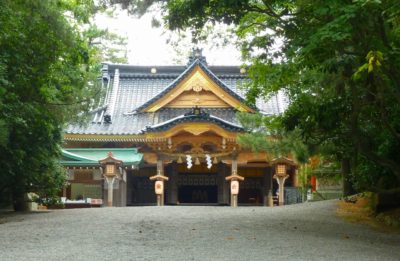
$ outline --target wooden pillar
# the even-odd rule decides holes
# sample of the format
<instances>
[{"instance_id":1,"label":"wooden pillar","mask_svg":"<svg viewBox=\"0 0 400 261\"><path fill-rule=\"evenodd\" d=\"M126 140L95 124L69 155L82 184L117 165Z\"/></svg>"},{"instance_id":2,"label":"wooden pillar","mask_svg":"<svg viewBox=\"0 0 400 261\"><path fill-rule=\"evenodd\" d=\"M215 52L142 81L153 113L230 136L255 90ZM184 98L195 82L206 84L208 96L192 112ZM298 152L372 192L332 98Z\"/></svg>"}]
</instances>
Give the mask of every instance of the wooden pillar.
<instances>
[{"instance_id":1,"label":"wooden pillar","mask_svg":"<svg viewBox=\"0 0 400 261\"><path fill-rule=\"evenodd\" d=\"M163 198L164 192L164 180L160 177L162 176L157 175L152 177L156 177L155 180L155 191L157 199L157 206L163 206L164 204L163 200L165 199Z\"/></svg>"},{"instance_id":2,"label":"wooden pillar","mask_svg":"<svg viewBox=\"0 0 400 261\"><path fill-rule=\"evenodd\" d=\"M155 181L155 192L157 196L157 206L163 206L164 204L164 181L168 181L169 178L164 175L164 171L163 164L162 160L158 159L157 162L157 174L153 176L150 177L150 180Z\"/></svg>"},{"instance_id":3,"label":"wooden pillar","mask_svg":"<svg viewBox=\"0 0 400 261\"><path fill-rule=\"evenodd\" d=\"M162 201L163 199L162 194L157 194L157 206L163 206L163 202Z\"/></svg>"},{"instance_id":4,"label":"wooden pillar","mask_svg":"<svg viewBox=\"0 0 400 261\"><path fill-rule=\"evenodd\" d=\"M237 207L238 201L238 196L236 193L235 195L231 195L231 207Z\"/></svg>"},{"instance_id":5,"label":"wooden pillar","mask_svg":"<svg viewBox=\"0 0 400 261\"><path fill-rule=\"evenodd\" d=\"M162 160L158 159L157 162L157 176L158 174L164 176L164 168ZM157 205L159 206L163 206L164 204L164 191L162 194L158 195L157 196Z\"/></svg>"},{"instance_id":6,"label":"wooden pillar","mask_svg":"<svg viewBox=\"0 0 400 261\"><path fill-rule=\"evenodd\" d=\"M231 184L231 207L237 207L238 203L239 184L238 178L232 178L230 182Z\"/></svg>"},{"instance_id":7,"label":"wooden pillar","mask_svg":"<svg viewBox=\"0 0 400 261\"><path fill-rule=\"evenodd\" d=\"M169 169L169 173L167 173L170 179L170 181L168 184L168 195L167 200L169 204L177 204L178 202L178 164L175 162L173 162L170 167Z\"/></svg>"},{"instance_id":8,"label":"wooden pillar","mask_svg":"<svg viewBox=\"0 0 400 261\"><path fill-rule=\"evenodd\" d=\"M225 164L219 161L217 171L218 171L217 175L218 191L218 204L223 205L229 204L229 194L230 196L229 186L230 185L225 182L225 179L228 174L228 172Z\"/></svg>"},{"instance_id":9,"label":"wooden pillar","mask_svg":"<svg viewBox=\"0 0 400 261\"><path fill-rule=\"evenodd\" d=\"M127 198L127 205L133 204L132 203L132 192L133 174L133 170L129 170L128 172L127 170L127 180L126 184L127 190L126 188Z\"/></svg>"},{"instance_id":10,"label":"wooden pillar","mask_svg":"<svg viewBox=\"0 0 400 261\"><path fill-rule=\"evenodd\" d=\"M264 170L263 185L263 189L262 193L263 197L263 205L266 206L273 206L269 203L270 201L270 196L272 201L272 176L271 169L270 167L266 167Z\"/></svg>"},{"instance_id":11,"label":"wooden pillar","mask_svg":"<svg viewBox=\"0 0 400 261\"><path fill-rule=\"evenodd\" d=\"M113 205L113 185L115 181L115 177L106 177L106 181L108 185L107 190L108 190L107 205L108 207L112 207Z\"/></svg>"},{"instance_id":12,"label":"wooden pillar","mask_svg":"<svg viewBox=\"0 0 400 261\"><path fill-rule=\"evenodd\" d=\"M237 175L237 161L238 160L234 159L232 161L231 171L232 175ZM232 194L232 191L231 192L231 206L233 207L237 207L237 203L238 199L237 193L236 195ZM231 180L231 184L232 182L234 180ZM232 190L232 186L231 189Z\"/></svg>"},{"instance_id":13,"label":"wooden pillar","mask_svg":"<svg viewBox=\"0 0 400 261\"><path fill-rule=\"evenodd\" d=\"M279 202L279 206L285 205L284 204L284 186L285 180L290 176L288 175L283 176L279 175L274 175L275 180L276 179L279 186Z\"/></svg>"},{"instance_id":14,"label":"wooden pillar","mask_svg":"<svg viewBox=\"0 0 400 261\"><path fill-rule=\"evenodd\" d=\"M122 169L122 177L119 181L119 189L120 199L119 206L126 206L127 204L127 173L125 169Z\"/></svg>"},{"instance_id":15,"label":"wooden pillar","mask_svg":"<svg viewBox=\"0 0 400 261\"><path fill-rule=\"evenodd\" d=\"M299 186L298 182L299 184L298 177L299 179L298 174L298 168L294 168L293 181L293 185L294 187L298 187Z\"/></svg>"},{"instance_id":16,"label":"wooden pillar","mask_svg":"<svg viewBox=\"0 0 400 261\"><path fill-rule=\"evenodd\" d=\"M107 197L107 206L109 207L113 206L113 193L114 195L113 186L116 179L119 180L121 179L122 170L121 165L122 167L122 161L118 160L113 157L113 153L110 151L108 154L107 158L100 160L99 161L100 165L105 167L103 170L103 177L104 177L106 181L108 186L107 187L108 192ZM118 201L119 199L116 193L116 197Z\"/></svg>"},{"instance_id":17,"label":"wooden pillar","mask_svg":"<svg viewBox=\"0 0 400 261\"><path fill-rule=\"evenodd\" d=\"M238 175L237 170L237 160L233 158L232 163L231 170L232 174L224 179L230 181L231 189L231 207L237 207L238 203L239 183L239 181L243 181L244 179L244 177Z\"/></svg>"},{"instance_id":18,"label":"wooden pillar","mask_svg":"<svg viewBox=\"0 0 400 261\"><path fill-rule=\"evenodd\" d=\"M268 192L267 199L267 204L269 207L273 207L273 199L272 190L271 188Z\"/></svg>"}]
</instances>

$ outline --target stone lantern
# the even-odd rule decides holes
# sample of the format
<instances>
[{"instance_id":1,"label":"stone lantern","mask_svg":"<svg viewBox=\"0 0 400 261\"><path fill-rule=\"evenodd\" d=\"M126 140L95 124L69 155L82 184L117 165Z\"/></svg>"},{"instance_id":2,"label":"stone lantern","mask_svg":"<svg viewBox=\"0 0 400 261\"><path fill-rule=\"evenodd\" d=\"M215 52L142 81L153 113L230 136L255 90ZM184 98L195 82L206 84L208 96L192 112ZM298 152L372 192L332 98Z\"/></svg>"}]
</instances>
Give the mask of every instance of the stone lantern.
<instances>
[{"instance_id":1,"label":"stone lantern","mask_svg":"<svg viewBox=\"0 0 400 261\"><path fill-rule=\"evenodd\" d=\"M119 170L119 169L122 165L122 161L118 160L114 158L112 152L108 152L108 157L104 159L99 161L103 168L103 176L107 183L108 187L107 189L108 191L107 205L108 207L112 207L113 203L113 186L115 181L121 179L121 174Z\"/></svg>"}]
</instances>

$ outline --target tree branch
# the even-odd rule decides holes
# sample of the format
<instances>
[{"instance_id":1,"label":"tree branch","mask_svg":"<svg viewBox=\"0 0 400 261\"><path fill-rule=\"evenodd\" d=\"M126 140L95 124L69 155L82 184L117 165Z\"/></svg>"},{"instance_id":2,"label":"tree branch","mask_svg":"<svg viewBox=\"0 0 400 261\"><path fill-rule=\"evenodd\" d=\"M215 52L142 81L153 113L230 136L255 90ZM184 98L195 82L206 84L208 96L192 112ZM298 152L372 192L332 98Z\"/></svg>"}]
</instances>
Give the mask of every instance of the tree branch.
<instances>
[{"instance_id":1,"label":"tree branch","mask_svg":"<svg viewBox=\"0 0 400 261\"><path fill-rule=\"evenodd\" d=\"M74 102L66 103L55 103L47 102L43 102L41 103L45 105L56 106L68 106L73 105L80 104L91 101L91 98L87 98L85 99L79 100Z\"/></svg>"},{"instance_id":2,"label":"tree branch","mask_svg":"<svg viewBox=\"0 0 400 261\"><path fill-rule=\"evenodd\" d=\"M373 152L372 151L366 144L359 141L357 143L360 153L372 161L384 167L386 167L392 171L396 175L399 180L400 178L400 165L395 161L384 158L380 156Z\"/></svg>"},{"instance_id":3,"label":"tree branch","mask_svg":"<svg viewBox=\"0 0 400 261\"><path fill-rule=\"evenodd\" d=\"M375 186L374 186L370 188L371 191L376 193L385 194L395 194L400 193L400 188L385 189L379 188Z\"/></svg>"}]
</instances>

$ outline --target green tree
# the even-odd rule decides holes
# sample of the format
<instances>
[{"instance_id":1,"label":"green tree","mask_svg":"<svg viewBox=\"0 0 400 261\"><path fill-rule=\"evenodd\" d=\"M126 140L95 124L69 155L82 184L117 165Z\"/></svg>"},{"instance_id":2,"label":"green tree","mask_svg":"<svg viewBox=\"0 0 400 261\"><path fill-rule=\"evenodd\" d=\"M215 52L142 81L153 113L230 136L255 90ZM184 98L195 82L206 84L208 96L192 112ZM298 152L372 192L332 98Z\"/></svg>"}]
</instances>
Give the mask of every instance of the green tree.
<instances>
[{"instance_id":1,"label":"green tree","mask_svg":"<svg viewBox=\"0 0 400 261\"><path fill-rule=\"evenodd\" d=\"M42 196L54 196L63 184L66 173L58 165L63 124L70 120L77 120L74 116L86 111L92 106L93 98L98 91L98 86L87 84L90 79L89 48L78 29L65 14L70 9L65 9L65 1L5 0L0 2L0 147L0 200L2 204L13 203L15 210L21 210L25 192L35 192Z\"/></svg>"},{"instance_id":2,"label":"green tree","mask_svg":"<svg viewBox=\"0 0 400 261\"><path fill-rule=\"evenodd\" d=\"M272 156L269 160L272 160L272 157L276 158L284 156L291 155L296 163L299 167L299 176L300 186L302 191L304 201L306 197L307 191L310 187L309 174L309 158L317 153L316 149L311 147L304 143L299 129L296 129L288 131L282 128L281 117L271 116L267 116L257 113L253 114L243 113L237 113L237 117L247 132L238 136L238 143L244 148L250 149L256 152L268 152L268 154Z\"/></svg>"},{"instance_id":3,"label":"green tree","mask_svg":"<svg viewBox=\"0 0 400 261\"><path fill-rule=\"evenodd\" d=\"M107 29L98 28L96 24L92 20L89 24L85 24L87 28L83 30L83 37L87 42L90 49L89 57L90 57L92 65L96 64L100 64L101 62L124 63L128 63L127 52L127 38L111 32ZM94 73L98 74L100 72L96 66Z\"/></svg>"}]
</instances>

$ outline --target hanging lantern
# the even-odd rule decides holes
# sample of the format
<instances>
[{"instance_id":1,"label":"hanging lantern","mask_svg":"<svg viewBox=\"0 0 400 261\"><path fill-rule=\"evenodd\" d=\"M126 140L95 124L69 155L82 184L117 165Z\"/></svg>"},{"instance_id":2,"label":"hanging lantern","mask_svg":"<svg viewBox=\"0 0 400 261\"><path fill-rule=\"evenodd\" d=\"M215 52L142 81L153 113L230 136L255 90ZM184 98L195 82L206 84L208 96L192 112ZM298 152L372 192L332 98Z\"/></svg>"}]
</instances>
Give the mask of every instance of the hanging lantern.
<instances>
[{"instance_id":1,"label":"hanging lantern","mask_svg":"<svg viewBox=\"0 0 400 261\"><path fill-rule=\"evenodd\" d=\"M218 164L218 160L217 157L214 157L213 162L213 164L216 164L214 165Z\"/></svg>"},{"instance_id":2,"label":"hanging lantern","mask_svg":"<svg viewBox=\"0 0 400 261\"><path fill-rule=\"evenodd\" d=\"M198 157L196 157L195 164L196 165L200 165L200 162Z\"/></svg>"},{"instance_id":3,"label":"hanging lantern","mask_svg":"<svg viewBox=\"0 0 400 261\"><path fill-rule=\"evenodd\" d=\"M178 157L177 163L179 164L183 163L183 161L181 157Z\"/></svg>"}]
</instances>

